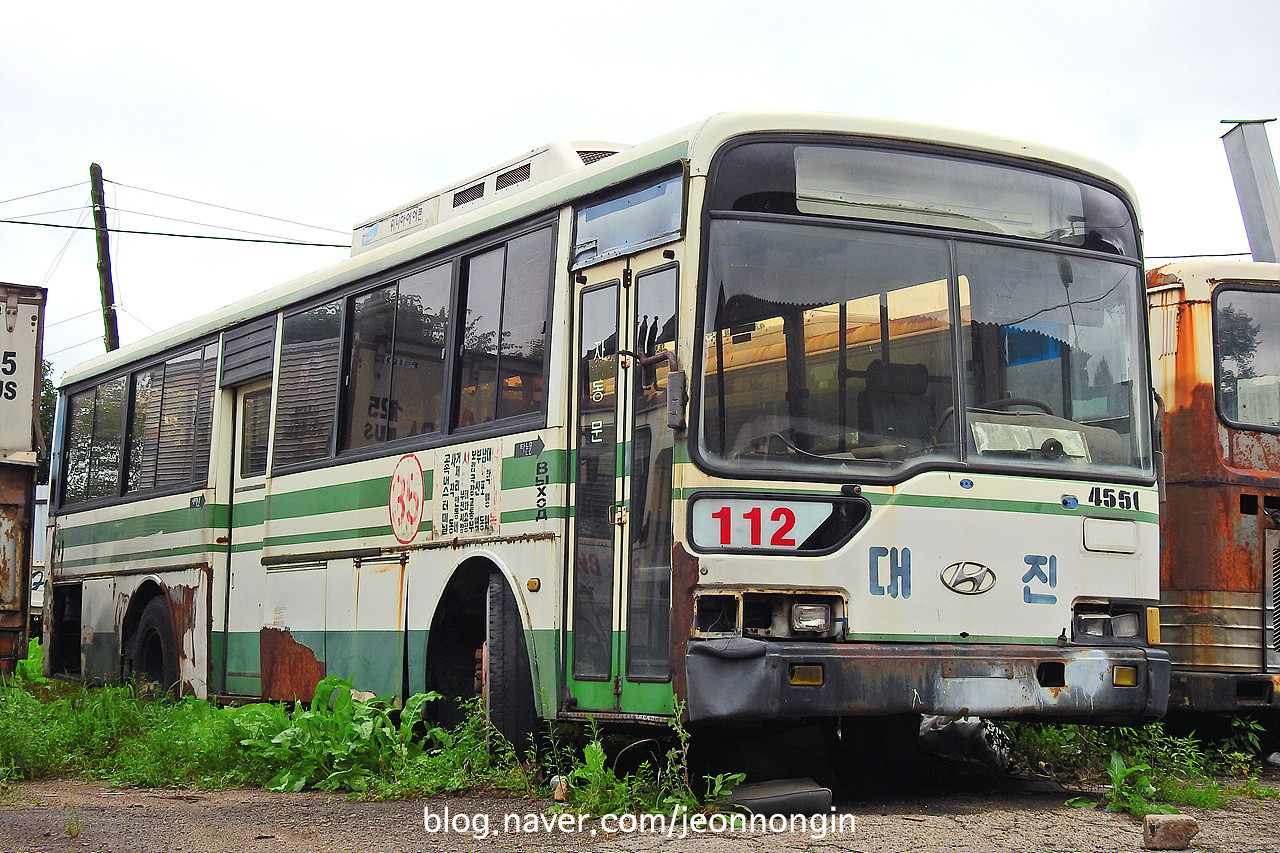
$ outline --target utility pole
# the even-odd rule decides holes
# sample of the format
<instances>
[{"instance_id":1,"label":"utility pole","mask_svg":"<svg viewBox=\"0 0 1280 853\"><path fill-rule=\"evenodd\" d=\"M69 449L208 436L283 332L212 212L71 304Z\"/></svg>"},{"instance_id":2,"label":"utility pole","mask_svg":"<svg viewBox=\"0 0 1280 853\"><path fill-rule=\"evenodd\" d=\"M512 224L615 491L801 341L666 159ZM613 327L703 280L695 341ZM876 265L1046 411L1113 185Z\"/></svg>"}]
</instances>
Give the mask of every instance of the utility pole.
<instances>
[{"instance_id":1,"label":"utility pole","mask_svg":"<svg viewBox=\"0 0 1280 853\"><path fill-rule=\"evenodd\" d=\"M106 348L108 352L118 349L120 345L109 251L109 238L106 219L105 197L101 167L94 162L90 167L91 183L91 196L95 228L98 260L97 264L100 282Z\"/></svg>"}]
</instances>

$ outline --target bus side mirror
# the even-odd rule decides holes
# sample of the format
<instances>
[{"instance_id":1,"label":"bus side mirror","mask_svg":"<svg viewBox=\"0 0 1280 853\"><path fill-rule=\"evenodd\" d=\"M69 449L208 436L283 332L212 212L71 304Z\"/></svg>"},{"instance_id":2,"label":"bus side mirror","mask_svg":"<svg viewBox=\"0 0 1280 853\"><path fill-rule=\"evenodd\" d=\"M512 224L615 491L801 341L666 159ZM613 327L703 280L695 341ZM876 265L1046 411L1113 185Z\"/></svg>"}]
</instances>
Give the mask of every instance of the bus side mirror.
<instances>
[{"instance_id":1,"label":"bus side mirror","mask_svg":"<svg viewBox=\"0 0 1280 853\"><path fill-rule=\"evenodd\" d=\"M673 430L682 430L686 428L684 415L687 377L684 371L672 370L666 374L666 425Z\"/></svg>"}]
</instances>

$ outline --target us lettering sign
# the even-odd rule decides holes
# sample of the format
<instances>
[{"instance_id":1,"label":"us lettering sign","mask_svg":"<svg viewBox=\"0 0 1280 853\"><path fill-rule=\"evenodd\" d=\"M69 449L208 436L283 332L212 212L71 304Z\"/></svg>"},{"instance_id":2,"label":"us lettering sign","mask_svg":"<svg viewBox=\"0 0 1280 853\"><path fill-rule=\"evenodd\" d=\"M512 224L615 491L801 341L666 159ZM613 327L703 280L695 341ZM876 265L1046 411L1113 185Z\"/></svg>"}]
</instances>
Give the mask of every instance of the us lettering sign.
<instances>
[{"instance_id":1,"label":"us lettering sign","mask_svg":"<svg viewBox=\"0 0 1280 853\"><path fill-rule=\"evenodd\" d=\"M34 424L39 372L43 306L46 292L40 288L0 284L0 303L3 307L3 320L0 324L0 461L33 464L37 461Z\"/></svg>"}]
</instances>

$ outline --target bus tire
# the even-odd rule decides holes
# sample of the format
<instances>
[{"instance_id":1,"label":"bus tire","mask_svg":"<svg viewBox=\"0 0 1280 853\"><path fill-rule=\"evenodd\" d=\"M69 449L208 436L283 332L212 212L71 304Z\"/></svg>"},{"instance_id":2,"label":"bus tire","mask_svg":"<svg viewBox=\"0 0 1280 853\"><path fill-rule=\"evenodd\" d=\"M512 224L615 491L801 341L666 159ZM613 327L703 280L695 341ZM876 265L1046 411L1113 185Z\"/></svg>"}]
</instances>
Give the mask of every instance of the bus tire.
<instances>
[{"instance_id":1,"label":"bus tire","mask_svg":"<svg viewBox=\"0 0 1280 853\"><path fill-rule=\"evenodd\" d=\"M539 722L534 701L533 685L523 623L515 597L501 573L490 574L487 601L487 624L483 674L486 710L493 725L516 749L517 755L523 756L532 744Z\"/></svg>"},{"instance_id":2,"label":"bus tire","mask_svg":"<svg viewBox=\"0 0 1280 853\"><path fill-rule=\"evenodd\" d=\"M148 683L156 683L162 691L176 691L178 682L177 650L168 608L163 597L155 597L146 604L127 645L128 673L138 686Z\"/></svg>"}]
</instances>

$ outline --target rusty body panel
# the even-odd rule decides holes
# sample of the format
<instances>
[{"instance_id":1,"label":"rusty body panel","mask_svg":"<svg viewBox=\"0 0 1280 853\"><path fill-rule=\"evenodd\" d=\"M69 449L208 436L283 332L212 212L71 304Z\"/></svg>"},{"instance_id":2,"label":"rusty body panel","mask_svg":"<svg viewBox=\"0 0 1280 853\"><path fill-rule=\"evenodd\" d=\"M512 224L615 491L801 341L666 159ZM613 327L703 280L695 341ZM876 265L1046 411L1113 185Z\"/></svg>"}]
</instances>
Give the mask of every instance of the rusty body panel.
<instances>
[{"instance_id":1,"label":"rusty body panel","mask_svg":"<svg viewBox=\"0 0 1280 853\"><path fill-rule=\"evenodd\" d=\"M698 559L686 551L680 542L673 545L671 597L672 607L670 624L671 646L671 658L670 662L675 696L682 699L687 696L687 684L685 659L694 625L694 592L698 582Z\"/></svg>"},{"instance_id":2,"label":"rusty body panel","mask_svg":"<svg viewBox=\"0 0 1280 853\"><path fill-rule=\"evenodd\" d=\"M1278 525L1267 512L1280 507L1280 434L1235 428L1218 416L1213 294L1221 285L1233 283L1280 285L1280 266L1227 262L1201 262L1166 266L1148 273L1153 376L1166 407L1163 429L1168 499L1162 510L1161 607L1162 634L1174 665L1171 705L1206 710L1233 710L1239 704L1254 704L1264 691L1270 703L1276 622L1266 594L1274 582L1266 540Z\"/></svg>"},{"instance_id":3,"label":"rusty body panel","mask_svg":"<svg viewBox=\"0 0 1280 853\"><path fill-rule=\"evenodd\" d=\"M203 698L208 695L208 614L211 601L211 568L205 563L161 571L123 573L113 576L87 577L74 584L61 583L59 588L77 587L82 592L75 596L78 626L79 666L54 663L46 654L49 673L90 683L114 683L131 676L131 643L147 605L156 598L164 599L168 616L177 682L175 689L181 694ZM58 642L72 641L70 636L47 638ZM54 626L47 622L46 629L51 631Z\"/></svg>"},{"instance_id":4,"label":"rusty body panel","mask_svg":"<svg viewBox=\"0 0 1280 853\"><path fill-rule=\"evenodd\" d=\"M207 667L207 661L197 661L195 635L199 630L207 635L209 629L208 620L200 620L197 611L197 597L202 590L189 585L172 585L164 588L178 659L179 691L185 695L203 695L207 686L207 673L200 670ZM211 594L211 568L204 565L206 577L202 586L205 597Z\"/></svg>"},{"instance_id":5,"label":"rusty body panel","mask_svg":"<svg viewBox=\"0 0 1280 853\"><path fill-rule=\"evenodd\" d=\"M293 638L287 629L267 626L260 630L262 694L269 699L310 701L314 695L316 685L325 675L325 665L317 657L314 651Z\"/></svg>"},{"instance_id":6,"label":"rusty body panel","mask_svg":"<svg viewBox=\"0 0 1280 853\"><path fill-rule=\"evenodd\" d=\"M12 673L18 660L26 657L30 577L30 535L34 489L35 469L30 466L0 463L0 674Z\"/></svg>"}]
</instances>

